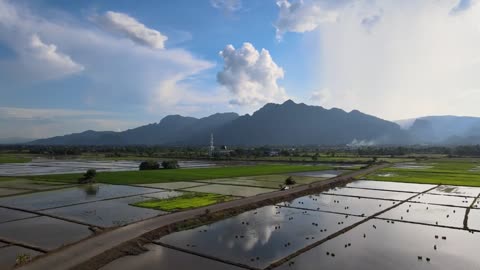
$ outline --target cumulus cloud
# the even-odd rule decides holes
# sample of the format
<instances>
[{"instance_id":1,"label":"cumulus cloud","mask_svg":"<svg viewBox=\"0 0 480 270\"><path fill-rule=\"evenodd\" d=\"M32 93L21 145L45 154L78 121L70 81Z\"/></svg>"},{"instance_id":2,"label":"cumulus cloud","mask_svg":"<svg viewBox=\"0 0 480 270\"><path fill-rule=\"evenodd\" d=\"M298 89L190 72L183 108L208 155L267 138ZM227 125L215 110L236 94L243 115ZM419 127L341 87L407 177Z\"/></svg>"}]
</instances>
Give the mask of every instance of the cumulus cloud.
<instances>
[{"instance_id":1,"label":"cumulus cloud","mask_svg":"<svg viewBox=\"0 0 480 270\"><path fill-rule=\"evenodd\" d=\"M240 10L242 7L242 1L240 0L210 0L211 5L215 8L218 9L228 12L234 12Z\"/></svg>"},{"instance_id":2,"label":"cumulus cloud","mask_svg":"<svg viewBox=\"0 0 480 270\"><path fill-rule=\"evenodd\" d=\"M53 44L45 44L36 33L31 38L28 53L31 53L31 57L34 58L42 63L50 66L58 70L59 73L68 74L78 72L83 70L84 68L82 65L78 64L71 59L70 56L61 53L57 50L57 46Z\"/></svg>"},{"instance_id":3,"label":"cumulus cloud","mask_svg":"<svg viewBox=\"0 0 480 270\"><path fill-rule=\"evenodd\" d=\"M284 34L288 32L293 32L302 33L315 30L321 23L338 21L339 13L338 8L342 7L347 1L343 0L332 1L326 0L278 0L277 5L279 8L279 14L275 26L277 30L277 39L281 39Z\"/></svg>"},{"instance_id":4,"label":"cumulus cloud","mask_svg":"<svg viewBox=\"0 0 480 270\"><path fill-rule=\"evenodd\" d=\"M87 129L98 129L110 127L117 129L136 126L127 124L115 126L104 124L119 121L126 121L122 111L129 111L128 117L139 117L131 121L139 123L138 119L158 119L164 113L184 113L181 107L169 106L155 98L160 85L164 85L173 78L175 82L172 87L181 86L183 90L175 93L179 100L193 96L207 96L213 92L207 87L194 87L200 83L185 84L197 78L201 83L205 81L205 73L214 66L214 63L199 57L186 49L176 48L153 49L149 46L139 46L130 40L96 25L84 17L79 18L70 16L66 13L58 13L43 9L33 10L24 2L0 0L0 43L12 56L0 57L0 98L4 105L15 106L12 100L19 100L25 96L33 96L36 104L46 103L53 104L57 101L67 106L73 103L76 108L113 110L118 114L107 117L96 115L70 118L63 120L56 118L29 119L11 118L0 123L2 127L7 126L9 131L5 136L21 136L34 129L39 130L34 137L62 134ZM84 68L77 78L64 77L65 71L72 72ZM51 131L46 127L39 125L41 121L53 124ZM47 81L53 78L60 81L53 83ZM204 111L206 106L198 106L200 111ZM95 121L91 119L105 119L105 121ZM49 94L40 94L40 89ZM60 85L69 85L60 89Z\"/></svg>"},{"instance_id":5,"label":"cumulus cloud","mask_svg":"<svg viewBox=\"0 0 480 270\"><path fill-rule=\"evenodd\" d=\"M29 13L18 11L16 7L9 2L4 0L0 0L0 42L10 48L16 55L16 61L6 60L0 59L0 69L3 74L0 74L0 78L4 76L4 82L20 75L24 78L39 80L58 78L82 71L84 66L74 61L61 47L47 39L47 43L43 36L35 31L35 25L44 23L39 19L34 19Z\"/></svg>"},{"instance_id":6,"label":"cumulus cloud","mask_svg":"<svg viewBox=\"0 0 480 270\"><path fill-rule=\"evenodd\" d=\"M154 49L165 49L165 42L169 39L165 35L154 29L149 28L134 18L124 13L108 11L102 16L98 18L97 17L97 21L108 30L121 34L132 40L132 41L141 45L147 46Z\"/></svg>"},{"instance_id":7,"label":"cumulus cloud","mask_svg":"<svg viewBox=\"0 0 480 270\"><path fill-rule=\"evenodd\" d=\"M229 103L239 105L258 105L267 102L281 102L288 98L284 89L277 84L278 80L284 77L284 70L274 62L268 50L263 49L259 52L251 43L244 43L241 48L235 49L233 45L227 45L219 54L223 59L224 63L223 70L217 74L217 81L228 89L234 97Z\"/></svg>"}]
</instances>

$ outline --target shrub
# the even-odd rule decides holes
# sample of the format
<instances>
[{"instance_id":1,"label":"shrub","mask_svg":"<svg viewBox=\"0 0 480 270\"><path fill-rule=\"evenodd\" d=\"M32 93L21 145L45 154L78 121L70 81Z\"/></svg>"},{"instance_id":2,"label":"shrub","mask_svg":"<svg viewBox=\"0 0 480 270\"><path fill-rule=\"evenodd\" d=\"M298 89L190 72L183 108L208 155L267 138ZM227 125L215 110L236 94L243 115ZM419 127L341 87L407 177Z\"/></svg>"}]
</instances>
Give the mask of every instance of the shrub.
<instances>
[{"instance_id":1,"label":"shrub","mask_svg":"<svg viewBox=\"0 0 480 270\"><path fill-rule=\"evenodd\" d=\"M24 265L25 264L31 260L31 256L28 254L20 254L16 256L16 261L15 265L18 266Z\"/></svg>"},{"instance_id":2,"label":"shrub","mask_svg":"<svg viewBox=\"0 0 480 270\"><path fill-rule=\"evenodd\" d=\"M82 175L84 176L77 181L81 184L92 183L94 183L95 182L95 178L96 174L97 174L95 169L88 169L84 175Z\"/></svg>"},{"instance_id":3,"label":"shrub","mask_svg":"<svg viewBox=\"0 0 480 270\"><path fill-rule=\"evenodd\" d=\"M292 185L296 184L296 181L292 178L294 177L290 176L285 180L285 185Z\"/></svg>"},{"instance_id":4,"label":"shrub","mask_svg":"<svg viewBox=\"0 0 480 270\"><path fill-rule=\"evenodd\" d=\"M171 160L167 161L163 161L162 163L162 167L165 169L175 169L179 168L179 166L178 161L174 160Z\"/></svg>"},{"instance_id":5,"label":"shrub","mask_svg":"<svg viewBox=\"0 0 480 270\"><path fill-rule=\"evenodd\" d=\"M154 161L143 161L139 166L139 170L155 170L160 168L160 166L158 162Z\"/></svg>"}]
</instances>

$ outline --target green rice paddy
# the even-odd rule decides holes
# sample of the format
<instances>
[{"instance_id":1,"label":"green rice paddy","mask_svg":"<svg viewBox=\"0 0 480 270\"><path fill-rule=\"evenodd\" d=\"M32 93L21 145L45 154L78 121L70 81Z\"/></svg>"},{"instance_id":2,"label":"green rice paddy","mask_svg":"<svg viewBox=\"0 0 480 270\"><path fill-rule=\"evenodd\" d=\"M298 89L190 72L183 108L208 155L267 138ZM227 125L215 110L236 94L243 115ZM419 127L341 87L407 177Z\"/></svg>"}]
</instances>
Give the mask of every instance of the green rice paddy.
<instances>
[{"instance_id":1,"label":"green rice paddy","mask_svg":"<svg viewBox=\"0 0 480 270\"><path fill-rule=\"evenodd\" d=\"M97 182L113 184L141 184L199 180L235 177L280 174L298 172L315 171L331 169L333 167L326 165L311 166L299 165L258 165L254 166L237 166L209 168L181 169L166 170L166 169L146 171L130 171L108 172L99 172L95 178ZM46 181L54 181L75 183L83 174L62 174L58 175L52 175L30 176L24 178Z\"/></svg>"},{"instance_id":2,"label":"green rice paddy","mask_svg":"<svg viewBox=\"0 0 480 270\"><path fill-rule=\"evenodd\" d=\"M472 159L441 159L437 160L431 160L423 162L417 162L416 165L421 165L430 166L427 168L399 168L391 167L380 170L364 177L367 179L383 181L402 182L414 183L433 184L458 185L467 186L480 186L480 161Z\"/></svg>"},{"instance_id":3,"label":"green rice paddy","mask_svg":"<svg viewBox=\"0 0 480 270\"><path fill-rule=\"evenodd\" d=\"M216 194L206 193L187 193L180 196L167 199L157 199L135 203L136 204L131 204L134 206L153 209L171 212L175 211L179 211L201 207L227 201L235 199L234 197Z\"/></svg>"}]
</instances>

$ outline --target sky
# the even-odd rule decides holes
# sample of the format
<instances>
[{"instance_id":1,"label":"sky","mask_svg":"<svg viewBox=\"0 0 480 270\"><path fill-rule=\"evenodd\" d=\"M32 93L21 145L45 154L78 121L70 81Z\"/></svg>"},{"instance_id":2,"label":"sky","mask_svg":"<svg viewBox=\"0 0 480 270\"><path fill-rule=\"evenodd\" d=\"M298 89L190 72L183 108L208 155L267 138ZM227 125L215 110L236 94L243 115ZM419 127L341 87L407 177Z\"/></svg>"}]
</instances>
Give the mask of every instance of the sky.
<instances>
[{"instance_id":1,"label":"sky","mask_svg":"<svg viewBox=\"0 0 480 270\"><path fill-rule=\"evenodd\" d=\"M337 107L349 111L356 109L391 121L429 115L461 115L480 116L480 5L478 0L236 0L144 0L140 1L110 0L75 1L61 0L0 0L0 139L16 137L29 138L42 138L87 130L107 130L120 131L159 121L168 114L202 117L218 112L252 113L268 102L281 103L288 99L327 108Z\"/></svg>"}]
</instances>

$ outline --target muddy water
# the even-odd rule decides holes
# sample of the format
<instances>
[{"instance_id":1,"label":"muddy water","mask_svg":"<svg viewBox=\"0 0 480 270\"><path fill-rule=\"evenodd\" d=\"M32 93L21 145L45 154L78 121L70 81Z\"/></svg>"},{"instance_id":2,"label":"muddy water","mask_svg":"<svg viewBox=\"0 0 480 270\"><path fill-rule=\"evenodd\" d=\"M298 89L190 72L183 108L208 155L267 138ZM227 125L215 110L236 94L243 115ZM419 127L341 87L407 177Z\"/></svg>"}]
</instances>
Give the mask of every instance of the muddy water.
<instances>
[{"instance_id":1,"label":"muddy water","mask_svg":"<svg viewBox=\"0 0 480 270\"><path fill-rule=\"evenodd\" d=\"M136 256L127 256L119 259L101 268L101 270L128 270L132 269L153 270L163 269L170 270L168 269L175 270L197 269L216 270L239 270L244 269L198 256L167 248L154 244L150 244L145 246L149 251Z\"/></svg>"},{"instance_id":2,"label":"muddy water","mask_svg":"<svg viewBox=\"0 0 480 270\"><path fill-rule=\"evenodd\" d=\"M30 213L2 208L0 206L0 223L16 220L21 219L37 216L35 215Z\"/></svg>"},{"instance_id":3,"label":"muddy water","mask_svg":"<svg viewBox=\"0 0 480 270\"><path fill-rule=\"evenodd\" d=\"M277 268L277 270L293 269L298 270L307 270L330 269L374 270L437 269L441 270L460 269L480 269L480 258L478 254L478 244L480 240L480 234L472 234L466 231L397 222L393 224L378 220L371 220L334 239L330 240L319 246L297 257Z\"/></svg>"},{"instance_id":4,"label":"muddy water","mask_svg":"<svg viewBox=\"0 0 480 270\"><path fill-rule=\"evenodd\" d=\"M156 189L117 185L95 184L91 185L87 185L57 190L40 192L10 197L0 198L0 205L30 210L41 210L69 205L106 199L133 195L157 192L160 190Z\"/></svg>"},{"instance_id":5,"label":"muddy water","mask_svg":"<svg viewBox=\"0 0 480 270\"><path fill-rule=\"evenodd\" d=\"M259 209L247 212L235 217L197 228L168 235L157 241L187 250L258 268L263 268L276 261L306 246L322 239L360 220L358 217L286 208L279 208L272 206L267 206Z\"/></svg>"},{"instance_id":6,"label":"muddy water","mask_svg":"<svg viewBox=\"0 0 480 270\"><path fill-rule=\"evenodd\" d=\"M398 203L390 201L375 199L371 199L354 197L340 196L325 194L314 195L301 197L289 202L282 203L281 205L314 210L328 211L342 213L357 215L369 216L379 212Z\"/></svg>"},{"instance_id":7,"label":"muddy water","mask_svg":"<svg viewBox=\"0 0 480 270\"><path fill-rule=\"evenodd\" d=\"M130 204L151 199L154 197L137 196L132 197L122 198L117 199L95 202L90 203L58 208L47 210L42 212L52 215L70 219L97 226L104 227L110 227L121 226L149 218L168 213L161 211L137 207L129 205ZM156 198L168 198L179 195L181 193L173 192L162 192L150 194Z\"/></svg>"},{"instance_id":8,"label":"muddy water","mask_svg":"<svg viewBox=\"0 0 480 270\"><path fill-rule=\"evenodd\" d=\"M28 245L35 246L48 250L52 250L60 247L65 244L76 242L91 235L91 231L85 226L61 220L43 216L4 223L0 224L0 238L14 242L20 242Z\"/></svg>"},{"instance_id":9,"label":"muddy water","mask_svg":"<svg viewBox=\"0 0 480 270\"><path fill-rule=\"evenodd\" d=\"M15 265L17 256L20 255L27 255L32 259L42 253L29 249L18 246L7 246L9 247L0 248L0 269L13 269Z\"/></svg>"}]
</instances>

